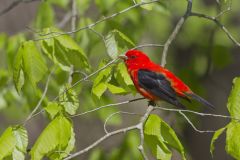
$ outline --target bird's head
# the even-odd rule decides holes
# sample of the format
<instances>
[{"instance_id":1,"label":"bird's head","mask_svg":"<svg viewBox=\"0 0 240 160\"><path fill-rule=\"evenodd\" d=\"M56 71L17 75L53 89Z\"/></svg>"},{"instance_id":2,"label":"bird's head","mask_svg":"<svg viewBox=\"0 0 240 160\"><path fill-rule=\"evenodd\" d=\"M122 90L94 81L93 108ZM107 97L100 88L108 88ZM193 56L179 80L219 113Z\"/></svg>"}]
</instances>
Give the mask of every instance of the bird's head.
<instances>
[{"instance_id":1,"label":"bird's head","mask_svg":"<svg viewBox=\"0 0 240 160\"><path fill-rule=\"evenodd\" d=\"M142 52L138 50L130 50L126 52L125 55L121 55L118 57L124 60L124 61L127 66L137 66L146 64L146 63L150 62L150 60L148 56Z\"/></svg>"}]
</instances>

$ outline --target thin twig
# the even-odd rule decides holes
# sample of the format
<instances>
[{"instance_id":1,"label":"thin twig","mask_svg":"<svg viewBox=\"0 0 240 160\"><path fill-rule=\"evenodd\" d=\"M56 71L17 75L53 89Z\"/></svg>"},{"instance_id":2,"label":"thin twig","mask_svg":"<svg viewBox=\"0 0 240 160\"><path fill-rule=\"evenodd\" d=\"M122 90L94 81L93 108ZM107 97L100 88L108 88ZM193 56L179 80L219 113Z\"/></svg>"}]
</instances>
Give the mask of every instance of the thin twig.
<instances>
[{"instance_id":1,"label":"thin twig","mask_svg":"<svg viewBox=\"0 0 240 160\"><path fill-rule=\"evenodd\" d=\"M73 88L83 81L85 81L96 74L108 67L120 59L117 59L119 58L115 59L114 59L101 68L97 70L85 77L81 79L76 82L70 87L67 89L66 89L61 93L57 96L55 97L53 101L56 101L59 97L59 96L63 94L69 90Z\"/></svg>"},{"instance_id":2,"label":"thin twig","mask_svg":"<svg viewBox=\"0 0 240 160\"><path fill-rule=\"evenodd\" d=\"M129 112L122 111L119 111L115 112L109 115L106 119L104 123L104 130L106 134L109 133L106 127L107 127L107 124L110 119L114 117L113 116L117 115L118 114L134 115L141 116L141 114L140 114Z\"/></svg>"},{"instance_id":3,"label":"thin twig","mask_svg":"<svg viewBox=\"0 0 240 160\"><path fill-rule=\"evenodd\" d=\"M16 7L21 3L27 3L37 1L41 1L39 0L16 0L14 1L5 8L4 9L0 11L0 16L1 16L12 10L12 9Z\"/></svg>"},{"instance_id":4,"label":"thin twig","mask_svg":"<svg viewBox=\"0 0 240 160\"><path fill-rule=\"evenodd\" d=\"M125 133L129 131L137 129L137 126L135 125L133 126L132 126L125 128L114 131L104 135L104 136L99 139L84 149L72 154L64 159L65 160L69 160L73 158L83 154L87 152L95 147L105 140L110 137L121 133Z\"/></svg>"},{"instance_id":5,"label":"thin twig","mask_svg":"<svg viewBox=\"0 0 240 160\"><path fill-rule=\"evenodd\" d=\"M72 10L71 25L71 30L76 30L76 26L77 16L77 9L76 0L72 0Z\"/></svg>"},{"instance_id":6,"label":"thin twig","mask_svg":"<svg viewBox=\"0 0 240 160\"><path fill-rule=\"evenodd\" d=\"M39 108L41 106L42 102L44 99L48 90L48 86L49 86L50 79L55 70L54 68L50 73L47 79L43 94L42 95L36 106L35 105L34 109L29 115L26 119L23 124L25 126L27 122L28 121L32 118L35 113Z\"/></svg>"},{"instance_id":7,"label":"thin twig","mask_svg":"<svg viewBox=\"0 0 240 160\"><path fill-rule=\"evenodd\" d=\"M155 108L151 105L149 105L146 112L142 118L141 119L139 125L138 123L138 128L140 132L140 146L139 144L138 148L142 155L144 159L144 160L148 160L148 158L144 150L144 127L145 123L147 120L150 114L154 109Z\"/></svg>"},{"instance_id":8,"label":"thin twig","mask_svg":"<svg viewBox=\"0 0 240 160\"><path fill-rule=\"evenodd\" d=\"M196 128L198 127L195 127L195 126L187 116L181 111L179 111L179 112L187 121L192 127L194 130L200 133L212 133L216 131L208 130L200 130Z\"/></svg>"},{"instance_id":9,"label":"thin twig","mask_svg":"<svg viewBox=\"0 0 240 160\"><path fill-rule=\"evenodd\" d=\"M223 115L217 114L206 113L198 112L190 110L181 109L167 108L162 107L158 106L159 107L155 107L154 110L162 110L176 112L185 112L195 114L201 116L217 117L229 119L240 121L240 119L235 117Z\"/></svg>"},{"instance_id":10,"label":"thin twig","mask_svg":"<svg viewBox=\"0 0 240 160\"><path fill-rule=\"evenodd\" d=\"M100 33L96 31L92 28L89 28L90 32L91 31L101 38L104 44L105 49L107 50L106 40L104 36L105 35L103 35Z\"/></svg>"},{"instance_id":11,"label":"thin twig","mask_svg":"<svg viewBox=\"0 0 240 160\"><path fill-rule=\"evenodd\" d=\"M190 15L191 16L193 16L206 19L212 21L216 23L216 25L218 25L225 33L232 42L239 47L240 47L240 42L237 41L228 30L216 17L209 16L204 14L192 12Z\"/></svg>"},{"instance_id":12,"label":"thin twig","mask_svg":"<svg viewBox=\"0 0 240 160\"><path fill-rule=\"evenodd\" d=\"M128 11L141 6L153 3L159 2L159 0L155 0L151 1L138 3L122 10L109 16L103 18L91 24L84 27L78 29L65 32L51 32L46 34L42 34L39 36L45 36L50 35L52 36L36 39L35 40L35 41L44 40L44 39L48 39L59 36L68 34L72 34L78 32L82 30L89 29L95 26L100 23L104 22L105 21L113 18Z\"/></svg>"},{"instance_id":13,"label":"thin twig","mask_svg":"<svg viewBox=\"0 0 240 160\"><path fill-rule=\"evenodd\" d=\"M137 101L145 99L146 98L138 98L134 99L121 102L110 104L102 106L96 108L85 112L70 116L71 118L84 115L90 113L97 111L104 108L116 106L126 104Z\"/></svg>"},{"instance_id":14,"label":"thin twig","mask_svg":"<svg viewBox=\"0 0 240 160\"><path fill-rule=\"evenodd\" d=\"M136 49L146 47L164 47L164 45L162 44L153 44L149 43L151 44L145 44L139 45L131 49Z\"/></svg>"},{"instance_id":15,"label":"thin twig","mask_svg":"<svg viewBox=\"0 0 240 160\"><path fill-rule=\"evenodd\" d=\"M176 37L180 30L182 26L186 20L190 15L192 8L192 0L188 0L188 3L187 8L185 13L179 20L173 31L167 40L164 45L163 54L162 52L161 66L163 66L163 68L166 64L166 60L169 46L173 43L172 42Z\"/></svg>"}]
</instances>

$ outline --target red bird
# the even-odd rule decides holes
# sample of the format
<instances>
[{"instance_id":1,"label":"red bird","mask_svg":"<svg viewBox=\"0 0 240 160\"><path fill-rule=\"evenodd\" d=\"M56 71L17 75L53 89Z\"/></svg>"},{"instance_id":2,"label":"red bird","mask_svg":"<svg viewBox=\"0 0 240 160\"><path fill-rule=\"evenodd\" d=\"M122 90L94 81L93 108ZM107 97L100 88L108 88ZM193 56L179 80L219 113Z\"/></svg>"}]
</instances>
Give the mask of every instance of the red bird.
<instances>
[{"instance_id":1,"label":"red bird","mask_svg":"<svg viewBox=\"0 0 240 160\"><path fill-rule=\"evenodd\" d=\"M185 106L178 101L178 97L190 101L194 99L209 107L214 108L214 106L207 101L191 91L189 87L170 71L151 61L147 55L142 52L138 50L128 50L125 55L118 56L124 60L125 64L133 82L136 88L140 94L151 101L155 102L161 100L163 100L169 103L178 107L185 108Z\"/></svg>"}]
</instances>

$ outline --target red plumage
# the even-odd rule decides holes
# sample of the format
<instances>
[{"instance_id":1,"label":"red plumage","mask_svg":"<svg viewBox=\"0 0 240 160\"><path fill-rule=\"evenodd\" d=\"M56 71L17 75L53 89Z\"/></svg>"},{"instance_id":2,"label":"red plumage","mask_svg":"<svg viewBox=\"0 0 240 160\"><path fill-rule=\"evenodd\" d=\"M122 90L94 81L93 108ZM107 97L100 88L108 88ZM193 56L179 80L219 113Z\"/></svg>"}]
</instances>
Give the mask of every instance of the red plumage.
<instances>
[{"instance_id":1,"label":"red plumage","mask_svg":"<svg viewBox=\"0 0 240 160\"><path fill-rule=\"evenodd\" d=\"M184 107L177 98L179 97L188 100L194 99L200 102L209 107L213 108L213 105L208 102L199 96L193 93L189 87L170 71L151 61L147 55L142 52L138 50L130 50L124 55L119 57L123 58L129 73L134 84L139 93L143 95L146 98L152 101L164 100L165 101L179 107Z\"/></svg>"}]
</instances>

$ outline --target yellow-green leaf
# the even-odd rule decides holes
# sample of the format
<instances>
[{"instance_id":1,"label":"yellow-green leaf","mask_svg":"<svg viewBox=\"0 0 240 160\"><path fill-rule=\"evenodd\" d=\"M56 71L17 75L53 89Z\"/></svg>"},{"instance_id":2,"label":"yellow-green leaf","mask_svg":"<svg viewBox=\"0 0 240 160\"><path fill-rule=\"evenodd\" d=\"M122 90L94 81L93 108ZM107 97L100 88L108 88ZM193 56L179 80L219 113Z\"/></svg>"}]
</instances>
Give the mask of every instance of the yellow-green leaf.
<instances>
[{"instance_id":1,"label":"yellow-green leaf","mask_svg":"<svg viewBox=\"0 0 240 160\"><path fill-rule=\"evenodd\" d=\"M232 117L240 119L240 77L233 79L233 87L230 95L228 99L228 102L227 107L230 113L230 114Z\"/></svg>"},{"instance_id":2,"label":"yellow-green leaf","mask_svg":"<svg viewBox=\"0 0 240 160\"><path fill-rule=\"evenodd\" d=\"M40 160L44 157L48 157L51 159L62 159L68 155L73 148L74 144L74 136L72 124L68 119L63 116L58 116L47 125L49 126L46 127L38 138L31 150L30 154L32 160Z\"/></svg>"},{"instance_id":3,"label":"yellow-green leaf","mask_svg":"<svg viewBox=\"0 0 240 160\"><path fill-rule=\"evenodd\" d=\"M240 123L238 122L236 122L232 121L231 123L227 125L226 140L226 146L225 148L228 153L229 154L236 159L240 159L240 133L239 135L240 131Z\"/></svg>"}]
</instances>

